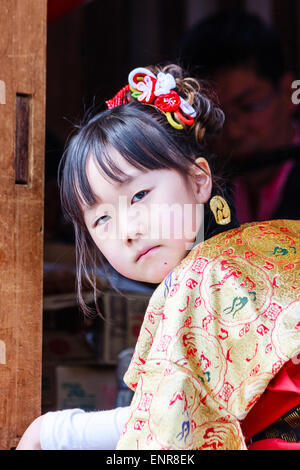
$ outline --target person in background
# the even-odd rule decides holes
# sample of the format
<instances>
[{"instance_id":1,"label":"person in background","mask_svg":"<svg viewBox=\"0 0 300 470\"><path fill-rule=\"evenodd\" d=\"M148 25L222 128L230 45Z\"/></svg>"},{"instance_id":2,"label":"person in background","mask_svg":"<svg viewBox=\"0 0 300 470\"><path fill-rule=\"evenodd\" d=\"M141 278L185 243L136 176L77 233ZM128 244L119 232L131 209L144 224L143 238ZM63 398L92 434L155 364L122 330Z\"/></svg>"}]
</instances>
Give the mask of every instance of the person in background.
<instances>
[{"instance_id":1,"label":"person in background","mask_svg":"<svg viewBox=\"0 0 300 470\"><path fill-rule=\"evenodd\" d=\"M228 174L232 175L234 200L237 216L240 223L285 218L300 219L300 206L298 202L298 182L300 174L300 153L298 149L300 134L295 119L296 107L292 99L294 91L292 87L293 75L287 70L279 40L273 29L257 16L246 12L220 12L203 20L193 27L182 40L177 53L185 67L212 81L216 87L219 100L226 117L224 128L221 136L211 144L216 152L226 162Z\"/></svg>"}]
</instances>

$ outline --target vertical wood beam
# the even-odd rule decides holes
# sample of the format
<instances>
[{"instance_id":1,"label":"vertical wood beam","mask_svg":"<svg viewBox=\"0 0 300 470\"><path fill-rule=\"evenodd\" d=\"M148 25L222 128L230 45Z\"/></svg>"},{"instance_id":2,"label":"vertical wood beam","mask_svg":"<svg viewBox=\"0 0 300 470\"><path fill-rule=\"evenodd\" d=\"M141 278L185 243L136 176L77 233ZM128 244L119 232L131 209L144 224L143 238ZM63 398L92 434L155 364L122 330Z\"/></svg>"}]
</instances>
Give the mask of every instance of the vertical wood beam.
<instances>
[{"instance_id":1,"label":"vertical wood beam","mask_svg":"<svg viewBox=\"0 0 300 470\"><path fill-rule=\"evenodd\" d=\"M46 0L2 0L0 6L0 110L0 301L0 449L9 449L15 446L25 429L34 418L40 414L41 404L42 295L43 251L43 204L44 182L44 144L46 41Z\"/></svg>"}]
</instances>

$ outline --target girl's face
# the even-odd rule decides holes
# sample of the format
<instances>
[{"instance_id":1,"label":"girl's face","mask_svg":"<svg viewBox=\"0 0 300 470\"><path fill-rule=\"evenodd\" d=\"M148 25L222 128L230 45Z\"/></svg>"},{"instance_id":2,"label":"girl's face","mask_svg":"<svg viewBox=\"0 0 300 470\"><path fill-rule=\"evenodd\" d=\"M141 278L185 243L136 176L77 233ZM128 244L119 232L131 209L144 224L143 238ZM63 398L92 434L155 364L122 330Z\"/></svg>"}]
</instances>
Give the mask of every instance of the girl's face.
<instances>
[{"instance_id":1,"label":"girl's face","mask_svg":"<svg viewBox=\"0 0 300 470\"><path fill-rule=\"evenodd\" d=\"M149 283L160 283L169 272L186 256L194 241L203 220L203 204L209 199L211 191L211 177L209 167L205 159L200 158L196 161L206 172L200 170L193 166L191 176L184 177L177 171L172 169L142 170L135 168L130 164L113 148L110 155L122 171L127 175L128 179L122 183L109 179L98 165L93 156L89 156L87 163L87 176L92 190L95 195L97 202L93 207L83 206L85 222L89 232L96 245L107 260L119 273L128 278Z\"/></svg>"}]
</instances>

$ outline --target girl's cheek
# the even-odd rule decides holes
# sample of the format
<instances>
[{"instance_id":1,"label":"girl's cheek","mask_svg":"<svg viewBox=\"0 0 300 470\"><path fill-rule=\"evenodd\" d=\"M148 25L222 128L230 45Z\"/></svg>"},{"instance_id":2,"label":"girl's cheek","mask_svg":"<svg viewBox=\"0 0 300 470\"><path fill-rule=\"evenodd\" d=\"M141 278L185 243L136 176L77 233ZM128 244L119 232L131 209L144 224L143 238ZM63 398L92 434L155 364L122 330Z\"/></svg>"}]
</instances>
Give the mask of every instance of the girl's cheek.
<instances>
[{"instance_id":1,"label":"girl's cheek","mask_svg":"<svg viewBox=\"0 0 300 470\"><path fill-rule=\"evenodd\" d=\"M202 204L197 207L191 204L187 204L181 207L174 205L171 209L160 214L159 223L161 238L173 240L193 239L197 234L204 217L204 212Z\"/></svg>"},{"instance_id":2,"label":"girl's cheek","mask_svg":"<svg viewBox=\"0 0 300 470\"><path fill-rule=\"evenodd\" d=\"M154 226L158 235L157 238L168 240L181 239L183 232L183 224L181 211L175 207L171 207L160 210L156 217L156 223ZM153 229L153 223L152 226Z\"/></svg>"},{"instance_id":3,"label":"girl's cheek","mask_svg":"<svg viewBox=\"0 0 300 470\"><path fill-rule=\"evenodd\" d=\"M91 236L96 246L103 256L108 260L108 256L114 251L111 249L112 241L113 240L109 240L109 236L105 237L104 237L102 233L101 237L99 234L100 230L96 230L96 232L90 233Z\"/></svg>"}]
</instances>

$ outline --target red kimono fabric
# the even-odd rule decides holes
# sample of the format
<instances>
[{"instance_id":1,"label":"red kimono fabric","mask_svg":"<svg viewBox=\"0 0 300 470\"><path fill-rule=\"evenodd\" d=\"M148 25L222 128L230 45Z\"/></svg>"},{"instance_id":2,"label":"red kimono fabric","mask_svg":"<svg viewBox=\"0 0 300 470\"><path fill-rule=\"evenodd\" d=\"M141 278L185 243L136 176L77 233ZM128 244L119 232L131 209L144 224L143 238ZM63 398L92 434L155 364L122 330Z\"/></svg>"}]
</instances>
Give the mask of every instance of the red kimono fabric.
<instances>
[{"instance_id":1,"label":"red kimono fabric","mask_svg":"<svg viewBox=\"0 0 300 470\"><path fill-rule=\"evenodd\" d=\"M294 407L300 404L300 354L294 359L289 361L274 378L270 383L263 395L251 410L243 421L241 425L245 438L249 450L300 450L300 442L288 442L282 439L274 438L264 439L251 443L251 438L255 435L269 426Z\"/></svg>"}]
</instances>

